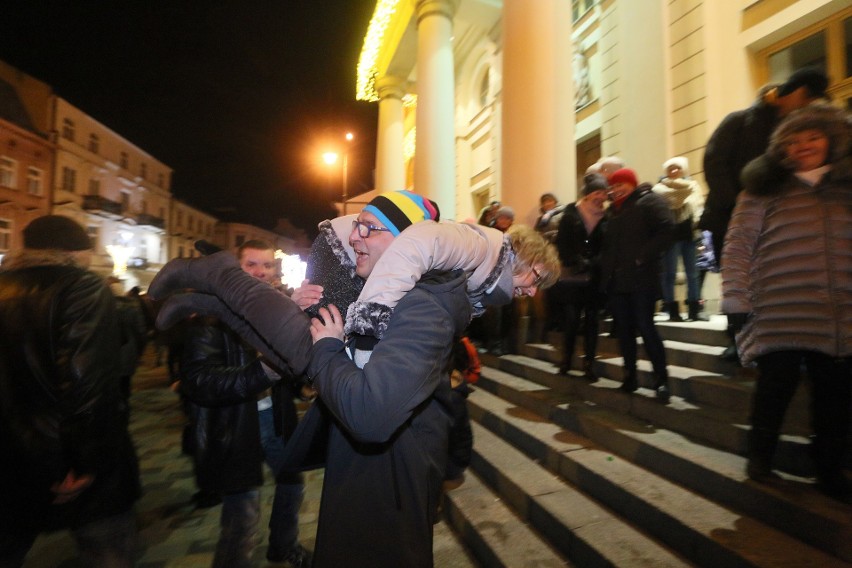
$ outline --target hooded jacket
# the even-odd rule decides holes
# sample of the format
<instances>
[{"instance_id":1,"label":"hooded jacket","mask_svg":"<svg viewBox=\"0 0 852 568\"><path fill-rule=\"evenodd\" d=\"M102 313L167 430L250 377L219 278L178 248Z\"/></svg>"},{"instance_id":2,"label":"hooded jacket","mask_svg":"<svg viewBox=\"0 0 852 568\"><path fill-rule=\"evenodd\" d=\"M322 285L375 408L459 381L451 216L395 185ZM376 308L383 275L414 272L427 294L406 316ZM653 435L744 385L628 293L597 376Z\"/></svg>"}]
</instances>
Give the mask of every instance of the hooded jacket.
<instances>
[{"instance_id":1,"label":"hooded jacket","mask_svg":"<svg viewBox=\"0 0 852 568\"><path fill-rule=\"evenodd\" d=\"M74 264L68 255L37 250L25 251L6 260L0 270L0 392L0 452L7 466L0 468L0 533L18 529L44 530L73 527L129 510L140 492L137 460L128 431L128 404L120 392L119 371L120 332L117 326L115 300L101 277ZM78 475L93 475L93 483L67 505L52 505L51 485L61 482L72 469Z\"/></svg>"},{"instance_id":2,"label":"hooded jacket","mask_svg":"<svg viewBox=\"0 0 852 568\"><path fill-rule=\"evenodd\" d=\"M834 357L852 357L852 157L848 156L835 163L815 186L809 185L764 156L750 163L743 174L745 189L738 200L725 241L722 271L722 310L726 313L750 313L750 317L736 338L741 360L745 364L766 353L789 350L816 351Z\"/></svg>"}]
</instances>

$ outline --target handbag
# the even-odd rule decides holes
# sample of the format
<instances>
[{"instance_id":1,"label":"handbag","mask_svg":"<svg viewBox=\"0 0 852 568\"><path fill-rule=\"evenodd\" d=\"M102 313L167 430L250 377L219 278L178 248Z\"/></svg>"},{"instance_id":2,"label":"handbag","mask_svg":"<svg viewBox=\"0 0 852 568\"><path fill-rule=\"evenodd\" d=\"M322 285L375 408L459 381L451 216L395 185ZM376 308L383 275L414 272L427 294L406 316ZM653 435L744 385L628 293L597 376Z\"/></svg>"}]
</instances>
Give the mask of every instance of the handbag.
<instances>
[{"instance_id":1,"label":"handbag","mask_svg":"<svg viewBox=\"0 0 852 568\"><path fill-rule=\"evenodd\" d=\"M559 282L571 286L585 286L591 283L591 271L579 269L575 266L570 267L562 266L560 275Z\"/></svg>"}]
</instances>

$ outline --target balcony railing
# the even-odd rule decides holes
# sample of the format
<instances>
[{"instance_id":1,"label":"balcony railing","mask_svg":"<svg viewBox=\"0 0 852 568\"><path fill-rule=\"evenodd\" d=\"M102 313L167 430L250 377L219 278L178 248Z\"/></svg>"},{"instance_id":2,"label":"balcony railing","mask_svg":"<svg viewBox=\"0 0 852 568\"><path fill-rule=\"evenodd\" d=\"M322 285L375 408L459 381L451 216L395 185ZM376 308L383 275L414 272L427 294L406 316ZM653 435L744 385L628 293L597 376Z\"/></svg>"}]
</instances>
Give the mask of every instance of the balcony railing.
<instances>
[{"instance_id":1,"label":"balcony railing","mask_svg":"<svg viewBox=\"0 0 852 568\"><path fill-rule=\"evenodd\" d=\"M136 215L136 222L137 226L144 226L160 230L165 230L165 224L164 219L155 216L150 214L144 213Z\"/></svg>"},{"instance_id":2,"label":"balcony railing","mask_svg":"<svg viewBox=\"0 0 852 568\"><path fill-rule=\"evenodd\" d=\"M110 200L98 195L84 195L82 206L84 210L100 215L108 217L122 217L123 211L123 207L121 203Z\"/></svg>"}]
</instances>

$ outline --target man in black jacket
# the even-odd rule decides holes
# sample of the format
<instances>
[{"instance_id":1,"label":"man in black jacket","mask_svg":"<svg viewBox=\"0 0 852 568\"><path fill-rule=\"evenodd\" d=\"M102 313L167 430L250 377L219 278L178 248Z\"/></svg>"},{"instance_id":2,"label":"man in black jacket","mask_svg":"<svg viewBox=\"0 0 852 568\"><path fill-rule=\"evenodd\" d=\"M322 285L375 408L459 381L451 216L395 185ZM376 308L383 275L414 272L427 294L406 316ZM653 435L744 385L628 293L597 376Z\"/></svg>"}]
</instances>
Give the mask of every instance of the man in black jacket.
<instances>
[{"instance_id":1,"label":"man in black jacket","mask_svg":"<svg viewBox=\"0 0 852 568\"><path fill-rule=\"evenodd\" d=\"M311 554L298 543L298 513L303 497L304 486L301 474L281 471L285 437L291 434L297 423L296 410L293 399L297 387L289 375L282 380L280 374L258 357L256 351L242 342L237 334L220 322L206 320L204 324L191 326L183 355L181 389L190 402L189 414L193 423L194 461L198 485L202 491L222 494L221 532L212 566L232 567L249 566L257 538L260 510L258 486L262 485L262 462L266 460L276 477L276 487L269 527L270 533L267 557L270 561L287 563L294 568L311 565ZM243 271L260 281L271 284L277 272L277 264L272 246L264 241L250 239L239 248L238 258Z\"/></svg>"},{"instance_id":2,"label":"man in black jacket","mask_svg":"<svg viewBox=\"0 0 852 568\"><path fill-rule=\"evenodd\" d=\"M608 296L621 352L624 359L624 381L620 390L632 392L638 388L636 362L637 358L636 331L642 336L645 349L652 363L654 374L654 387L658 399L663 402L669 401L669 392L666 356L662 341L655 327L653 316L656 302L661 294L660 285L661 263L664 252L670 247L674 222L666 200L653 192L650 184L644 183L639 186L635 171L623 167L611 174L608 179L612 204L601 254L601 289Z\"/></svg>"},{"instance_id":3,"label":"man in black jacket","mask_svg":"<svg viewBox=\"0 0 852 568\"><path fill-rule=\"evenodd\" d=\"M140 494L138 464L128 431L128 405L120 390L117 354L120 349L120 335L116 322L115 300L100 276L88 271L92 245L85 230L69 218L51 215L35 219L23 230L24 250L5 259L0 274L0 403L0 452L5 464L0 470L0 566L20 566L40 531L71 528L85 563L98 566L132 567L136 532L133 505Z\"/></svg>"}]
</instances>

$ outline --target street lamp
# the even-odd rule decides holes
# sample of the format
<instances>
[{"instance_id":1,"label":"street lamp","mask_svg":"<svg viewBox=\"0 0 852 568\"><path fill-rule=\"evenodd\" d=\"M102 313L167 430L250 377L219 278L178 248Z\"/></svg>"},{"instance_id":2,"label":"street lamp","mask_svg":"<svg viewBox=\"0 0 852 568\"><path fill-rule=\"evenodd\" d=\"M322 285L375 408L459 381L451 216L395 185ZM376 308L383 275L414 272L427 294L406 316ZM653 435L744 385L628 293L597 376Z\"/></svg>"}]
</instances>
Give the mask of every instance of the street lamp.
<instances>
[{"instance_id":1,"label":"street lamp","mask_svg":"<svg viewBox=\"0 0 852 568\"><path fill-rule=\"evenodd\" d=\"M355 137L352 132L346 132L345 137L347 143L342 154L342 200L341 204L342 210L342 214L346 216L346 211L348 196L348 159L349 145ZM323 160L327 165L332 166L337 163L337 161L340 156L337 152L328 151L322 155Z\"/></svg>"}]
</instances>

